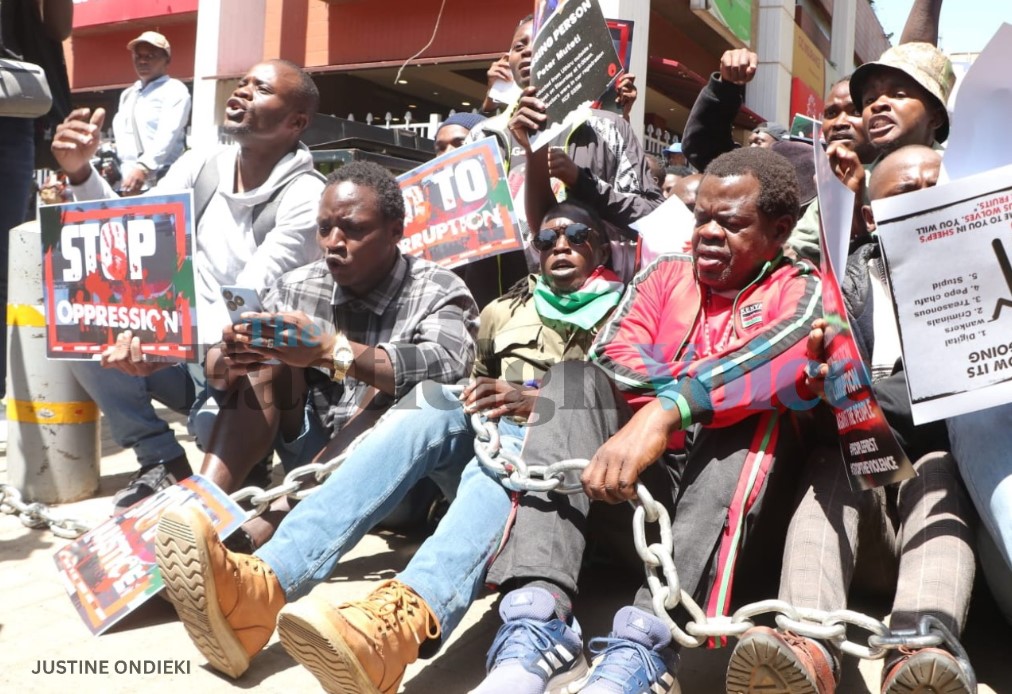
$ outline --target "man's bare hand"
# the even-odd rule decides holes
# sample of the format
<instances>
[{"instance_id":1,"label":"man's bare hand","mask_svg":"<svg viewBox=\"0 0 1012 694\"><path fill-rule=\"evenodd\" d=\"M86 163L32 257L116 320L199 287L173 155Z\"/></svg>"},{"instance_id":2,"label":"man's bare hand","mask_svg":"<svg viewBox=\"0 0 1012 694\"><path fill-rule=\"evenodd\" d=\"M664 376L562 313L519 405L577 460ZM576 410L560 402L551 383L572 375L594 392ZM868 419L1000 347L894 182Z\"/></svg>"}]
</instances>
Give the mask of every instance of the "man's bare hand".
<instances>
[{"instance_id":1,"label":"man's bare hand","mask_svg":"<svg viewBox=\"0 0 1012 694\"><path fill-rule=\"evenodd\" d=\"M535 389L527 388L498 379L487 377L478 377L470 382L465 388L460 397L466 413L483 412L490 420L505 416L529 417L532 410L539 391Z\"/></svg>"},{"instance_id":2,"label":"man's bare hand","mask_svg":"<svg viewBox=\"0 0 1012 694\"><path fill-rule=\"evenodd\" d=\"M583 472L580 480L589 498L615 504L630 500L636 496L636 483L644 470L660 458L667 448L673 420L677 413L666 411L658 399L640 410L613 436L599 449Z\"/></svg>"},{"instance_id":3,"label":"man's bare hand","mask_svg":"<svg viewBox=\"0 0 1012 694\"><path fill-rule=\"evenodd\" d=\"M638 90L635 84L636 78L634 74L628 72L621 75L616 84L616 103L622 110L623 116L627 121L632 108L638 96Z\"/></svg>"},{"instance_id":4,"label":"man's bare hand","mask_svg":"<svg viewBox=\"0 0 1012 694\"><path fill-rule=\"evenodd\" d=\"M817 319L813 323L807 343L806 348L809 364L805 371L805 384L812 392L825 402L825 380L829 372L829 367L826 362L825 351L825 331L828 325L824 319Z\"/></svg>"},{"instance_id":5,"label":"man's bare hand","mask_svg":"<svg viewBox=\"0 0 1012 694\"><path fill-rule=\"evenodd\" d=\"M548 159L549 175L563 182L566 186L571 188L576 185L580 173L580 169L568 154L564 148L553 146L548 149Z\"/></svg>"},{"instance_id":6,"label":"man's bare hand","mask_svg":"<svg viewBox=\"0 0 1012 694\"><path fill-rule=\"evenodd\" d=\"M839 141L829 144L826 152L835 176L861 199L865 185L865 170L857 154L844 143Z\"/></svg>"},{"instance_id":7,"label":"man's bare hand","mask_svg":"<svg viewBox=\"0 0 1012 694\"><path fill-rule=\"evenodd\" d=\"M136 166L131 169L123 178L120 186L122 195L134 195L138 194L142 191L147 180L147 170L142 167Z\"/></svg>"},{"instance_id":8,"label":"man's bare hand","mask_svg":"<svg viewBox=\"0 0 1012 694\"><path fill-rule=\"evenodd\" d=\"M157 361L150 361L142 349L140 338L133 335L132 331L127 330L117 335L116 342L105 349L101 356L102 367L115 369L132 376L145 377L159 370L171 365L171 362Z\"/></svg>"},{"instance_id":9,"label":"man's bare hand","mask_svg":"<svg viewBox=\"0 0 1012 694\"><path fill-rule=\"evenodd\" d=\"M504 53L497 61L493 62L487 72L487 88L491 89L494 84L498 81L513 82L513 75L509 63L509 53Z\"/></svg>"},{"instance_id":10,"label":"man's bare hand","mask_svg":"<svg viewBox=\"0 0 1012 694\"><path fill-rule=\"evenodd\" d=\"M721 81L743 86L751 81L756 73L758 62L757 54L744 48L725 51L721 58L719 72Z\"/></svg>"},{"instance_id":11,"label":"man's bare hand","mask_svg":"<svg viewBox=\"0 0 1012 694\"><path fill-rule=\"evenodd\" d=\"M527 152L531 152L530 137L544 126L547 120L545 104L537 98L537 87L530 85L524 89L516 110L507 127L519 143Z\"/></svg>"},{"instance_id":12,"label":"man's bare hand","mask_svg":"<svg viewBox=\"0 0 1012 694\"><path fill-rule=\"evenodd\" d=\"M90 161L95 156L101 141L101 132L105 118L105 110L101 108L96 109L93 114L88 108L81 108L73 111L56 129L51 147L53 155L62 169L66 172L71 183L77 185L87 180L91 171Z\"/></svg>"},{"instance_id":13,"label":"man's bare hand","mask_svg":"<svg viewBox=\"0 0 1012 694\"><path fill-rule=\"evenodd\" d=\"M240 361L255 363L250 355L259 355L264 360L275 359L291 367L305 368L326 362L333 350L335 335L325 333L304 312L284 312L280 313L243 313L243 322L232 326L231 335L224 335L227 353Z\"/></svg>"}]
</instances>

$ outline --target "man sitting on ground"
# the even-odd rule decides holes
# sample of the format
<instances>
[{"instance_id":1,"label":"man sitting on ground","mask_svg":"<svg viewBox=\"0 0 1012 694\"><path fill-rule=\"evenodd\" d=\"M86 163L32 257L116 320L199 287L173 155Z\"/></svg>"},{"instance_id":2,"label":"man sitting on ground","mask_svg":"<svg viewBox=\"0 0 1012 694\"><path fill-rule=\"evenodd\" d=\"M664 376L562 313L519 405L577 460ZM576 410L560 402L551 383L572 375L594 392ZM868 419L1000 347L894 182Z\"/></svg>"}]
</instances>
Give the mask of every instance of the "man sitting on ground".
<instances>
[{"instance_id":1,"label":"man sitting on ground","mask_svg":"<svg viewBox=\"0 0 1012 694\"><path fill-rule=\"evenodd\" d=\"M515 454L520 450L539 381L548 367L562 360L583 358L600 326L620 300L622 285L605 266L609 252L596 215L582 205L566 201L551 208L533 241L539 249L542 269L483 310L473 379L461 396L463 407L440 384L424 383L400 401L313 495L298 505L282 522L276 535L253 556L229 553L217 539L206 515L185 509L169 509L160 524L156 554L172 600L197 645L215 668L237 677L270 638L277 622L285 647L332 691L339 682L355 682L355 691L395 691L407 665L417 659L420 642L444 638L454 629L481 586L485 567L501 541L511 510L511 496L475 459L470 413L478 412L498 422L502 451ZM317 592L281 608L333 573L341 557L425 475L437 480L450 498L456 497L434 536L425 542L398 580L382 582L366 600L334 607ZM219 598L202 609L199 595L212 593ZM186 566L197 572L186 580Z\"/></svg>"},{"instance_id":2,"label":"man sitting on ground","mask_svg":"<svg viewBox=\"0 0 1012 694\"><path fill-rule=\"evenodd\" d=\"M319 94L311 78L297 66L281 59L254 65L241 80L226 104L223 129L237 144L208 151L191 150L182 156L153 190L161 193L194 190L195 250L193 262L198 320L201 334L217 341L229 319L220 292L222 285L236 284L259 290L272 285L285 272L319 258L320 249L314 240L322 177L314 171L310 152L299 140L317 108ZM94 362L71 362L74 375L100 408L117 444L134 452L142 469L115 498L115 507L123 509L193 473L184 452L167 423L155 414L152 397L181 412L189 412L195 400L195 384L185 366L117 359L109 370ZM116 197L114 191L90 164L100 142L105 110L77 109L57 129L52 146L54 156L67 173L76 201Z\"/></svg>"},{"instance_id":3,"label":"man sitting on ground","mask_svg":"<svg viewBox=\"0 0 1012 694\"><path fill-rule=\"evenodd\" d=\"M853 334L872 375L872 387L890 424L917 472L917 476L889 486L864 491L851 489L834 420L824 422L824 441L813 450L803 471L800 503L791 518L780 584L780 598L800 609L811 608L832 612L846 609L848 592L855 569L860 535L862 556L890 558L873 571L895 585L889 628L894 630L915 629L926 614L938 619L958 640L967 616L974 575L973 510L947 443L944 421L914 427L899 347L899 337L877 238L866 236L849 257L843 291ZM762 626L745 633L734 649L727 671L727 692L755 694L804 686L818 694L833 694L841 674L840 653L830 644ZM937 648L892 650L884 661L882 694L897 694L914 691L970 694L968 673L943 643ZM899 149L881 160L869 182L870 199L876 200L935 185L942 157L928 147L913 145ZM820 365L810 384L819 393L829 371L824 352L825 321L817 321L809 342L809 358ZM869 229L875 229L870 206L863 207ZM856 170L848 181L854 189L864 173Z\"/></svg>"},{"instance_id":4,"label":"man sitting on ground","mask_svg":"<svg viewBox=\"0 0 1012 694\"><path fill-rule=\"evenodd\" d=\"M776 462L795 445L785 410L805 397L801 378L806 337L820 308L819 281L805 264L795 264L784 257L781 248L796 221L799 209L797 179L788 161L767 149L749 148L730 152L711 162L698 191L691 256L664 255L639 274L591 351L593 363L570 362L551 368L533 411L540 425L531 429L523 454L528 465L546 465L571 457L591 460L581 477L585 493L568 496L527 492L521 499L516 526L489 573L489 581L511 589L500 610L505 622L489 654L489 676L476 691L481 694L555 691L583 675L583 642L571 614L585 544L586 518L593 500L619 504L634 497L640 477L659 501L674 506L673 543L681 585L711 615L727 613L732 575L742 542L751 533L762 500L778 477ZM670 692L674 686L675 660L667 625L653 613L649 591L641 589L634 607L625 607L616 615L612 638L591 644L600 656L583 692L613 692L613 683L634 680L650 691Z\"/></svg>"},{"instance_id":5,"label":"man sitting on ground","mask_svg":"<svg viewBox=\"0 0 1012 694\"><path fill-rule=\"evenodd\" d=\"M264 300L265 312L245 314L241 323L225 328L222 346L211 349L207 359L208 381L223 404L213 426L201 472L229 493L237 490L255 462L276 449L287 471L312 459L330 460L395 402L424 380L453 383L468 374L474 357L477 310L461 279L436 264L402 254L397 244L403 234L404 200L395 178L384 167L368 162L353 162L331 173L319 205L318 236L325 258L285 274ZM268 539L287 506L282 499L268 512L243 527L254 547Z\"/></svg>"}]
</instances>

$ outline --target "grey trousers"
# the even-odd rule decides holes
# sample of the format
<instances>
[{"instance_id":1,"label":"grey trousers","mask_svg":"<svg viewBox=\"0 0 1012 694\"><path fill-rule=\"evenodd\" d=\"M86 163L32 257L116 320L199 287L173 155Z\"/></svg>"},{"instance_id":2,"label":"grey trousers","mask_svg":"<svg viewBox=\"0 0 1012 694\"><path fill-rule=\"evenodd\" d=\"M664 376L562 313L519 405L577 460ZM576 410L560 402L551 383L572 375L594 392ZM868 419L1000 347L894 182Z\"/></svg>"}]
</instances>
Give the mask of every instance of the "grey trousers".
<instances>
[{"instance_id":1,"label":"grey trousers","mask_svg":"<svg viewBox=\"0 0 1012 694\"><path fill-rule=\"evenodd\" d=\"M755 430L759 414L724 429L694 428L689 434L685 454L669 451L640 478L656 499L671 511L674 557L682 587L700 602L710 590L716 570L717 549ZM521 456L530 464L546 464L568 458L591 458L601 445L628 421L632 412L610 378L597 365L581 362L564 362L552 367L545 378ZM602 503L593 504L585 494L526 493L521 499L514 528L505 547L489 569L488 582L495 584L538 579L551 581L575 595L588 531L588 516L592 507L608 506ZM614 534L632 547L631 509L626 505L607 509L615 514ZM765 479L743 530L742 539L750 534L766 487L777 482L773 471ZM637 606L650 610L649 592L642 587L635 600ZM577 481L580 475L572 473L571 481ZM617 520L625 514L627 521Z\"/></svg>"},{"instance_id":2,"label":"grey trousers","mask_svg":"<svg viewBox=\"0 0 1012 694\"><path fill-rule=\"evenodd\" d=\"M890 624L892 628L913 628L922 614L935 615L957 636L965 624L975 569L973 549L974 512L951 455L942 452L925 455L914 463L918 476L890 487L861 492L850 490L839 446L818 447L808 462L801 501L789 527L781 578L780 598L797 606L828 610L845 608L860 546L862 574L895 591Z\"/></svg>"}]
</instances>

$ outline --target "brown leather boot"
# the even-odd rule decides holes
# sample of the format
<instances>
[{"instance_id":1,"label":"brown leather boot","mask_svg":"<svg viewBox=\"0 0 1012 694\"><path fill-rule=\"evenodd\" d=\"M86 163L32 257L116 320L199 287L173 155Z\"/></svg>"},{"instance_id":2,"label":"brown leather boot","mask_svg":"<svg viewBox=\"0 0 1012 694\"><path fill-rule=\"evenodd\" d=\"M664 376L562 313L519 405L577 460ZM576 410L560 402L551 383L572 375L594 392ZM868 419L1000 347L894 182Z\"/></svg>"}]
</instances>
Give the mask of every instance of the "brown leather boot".
<instances>
[{"instance_id":1,"label":"brown leather boot","mask_svg":"<svg viewBox=\"0 0 1012 694\"><path fill-rule=\"evenodd\" d=\"M836 679L834 663L829 653L816 641L787 632L783 634L768 627L759 626L748 630L739 641L730 657L726 678L726 691L730 694L832 694L836 691Z\"/></svg>"},{"instance_id":2,"label":"brown leather boot","mask_svg":"<svg viewBox=\"0 0 1012 694\"><path fill-rule=\"evenodd\" d=\"M368 692L374 694L388 694L397 692L407 666L418 658L419 646L426 640L439 638L441 632L436 618L427 604L405 584L392 580L383 583L364 600L335 606L318 595L311 594L285 607L279 615L278 627L281 643L290 655L314 674L327 692Z\"/></svg>"},{"instance_id":3,"label":"brown leather boot","mask_svg":"<svg viewBox=\"0 0 1012 694\"><path fill-rule=\"evenodd\" d=\"M277 578L269 566L257 557L229 552L220 541L210 520L203 511L192 507L169 508L160 519L156 536L156 558L170 600L196 646L214 668L234 678L239 676L248 668L250 658L263 648L273 633L278 613L285 604L285 596Z\"/></svg>"},{"instance_id":4,"label":"brown leather boot","mask_svg":"<svg viewBox=\"0 0 1012 694\"><path fill-rule=\"evenodd\" d=\"M960 664L949 652L938 648L926 648L913 651L905 651L905 655L890 666L883 679L882 694L971 694L975 692Z\"/></svg>"}]
</instances>

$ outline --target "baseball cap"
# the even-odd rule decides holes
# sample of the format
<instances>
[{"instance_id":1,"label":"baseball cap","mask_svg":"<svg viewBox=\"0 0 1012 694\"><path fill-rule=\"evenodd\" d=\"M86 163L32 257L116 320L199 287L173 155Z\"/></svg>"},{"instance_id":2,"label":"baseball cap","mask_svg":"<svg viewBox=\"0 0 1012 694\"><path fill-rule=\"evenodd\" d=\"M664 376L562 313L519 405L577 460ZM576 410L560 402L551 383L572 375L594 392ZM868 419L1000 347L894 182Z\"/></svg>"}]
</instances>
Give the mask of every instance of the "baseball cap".
<instances>
[{"instance_id":1,"label":"baseball cap","mask_svg":"<svg viewBox=\"0 0 1012 694\"><path fill-rule=\"evenodd\" d=\"M850 89L853 102L860 112L864 85L868 78L877 70L884 68L901 71L915 81L932 96L945 114L944 122L936 130L935 137L938 142L945 142L949 132L949 121L946 106L955 81L951 60L933 44L922 42L910 42L893 47L884 52L878 60L861 65L852 75L850 81Z\"/></svg>"},{"instance_id":2,"label":"baseball cap","mask_svg":"<svg viewBox=\"0 0 1012 694\"><path fill-rule=\"evenodd\" d=\"M678 154L682 153L682 144L679 142L674 142L664 149L664 154Z\"/></svg>"},{"instance_id":3,"label":"baseball cap","mask_svg":"<svg viewBox=\"0 0 1012 694\"><path fill-rule=\"evenodd\" d=\"M126 48L131 49L136 45L140 43L146 43L163 50L171 57L171 48L169 42L164 35L154 31L145 31L139 36L128 43Z\"/></svg>"}]
</instances>

